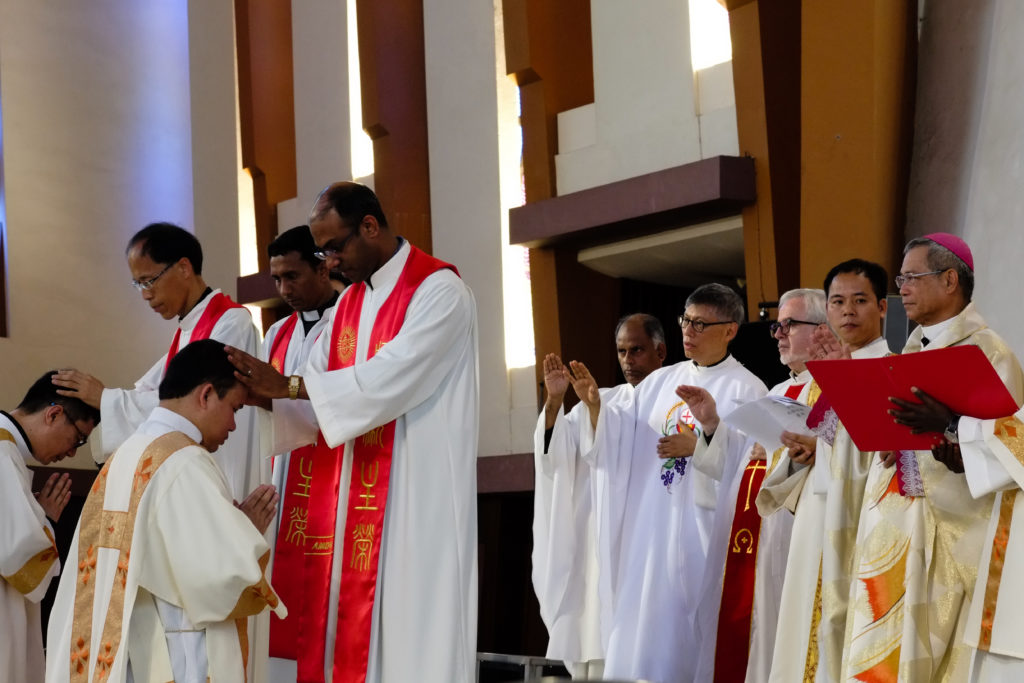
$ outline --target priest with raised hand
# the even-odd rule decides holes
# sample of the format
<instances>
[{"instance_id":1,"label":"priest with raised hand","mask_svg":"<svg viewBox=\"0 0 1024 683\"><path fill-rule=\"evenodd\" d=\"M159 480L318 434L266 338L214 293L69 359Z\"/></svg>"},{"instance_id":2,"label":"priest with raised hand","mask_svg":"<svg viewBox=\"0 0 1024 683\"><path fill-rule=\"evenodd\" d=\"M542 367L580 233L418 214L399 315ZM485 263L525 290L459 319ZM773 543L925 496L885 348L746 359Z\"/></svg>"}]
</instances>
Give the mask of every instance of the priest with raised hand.
<instances>
[{"instance_id":1,"label":"priest with raised hand","mask_svg":"<svg viewBox=\"0 0 1024 683\"><path fill-rule=\"evenodd\" d=\"M679 318L687 361L652 372L636 389L632 401L614 404L602 402L594 383L580 395L598 422L585 421L581 450L593 469L610 483L597 518L612 520L608 527L599 530L600 571L610 577L611 623L605 667L605 678L647 679L659 683L686 683L694 680L698 646L692 622L700 599L713 512L696 505L697 490L706 487L715 488L715 483L687 465L698 440L705 436L689 405L674 393L680 384L704 387L724 410L737 402L761 398L766 392L765 385L729 354L728 347L744 317L743 302L734 291L720 284L702 285L690 295ZM574 362L573 370L577 377L590 377L582 365ZM729 454L734 461L743 455Z\"/></svg>"},{"instance_id":2,"label":"priest with raised hand","mask_svg":"<svg viewBox=\"0 0 1024 683\"><path fill-rule=\"evenodd\" d=\"M697 633L700 645L696 681L745 681L752 683L767 681L771 667L793 520L788 511L761 517L754 502L766 473L778 465L783 448L768 456L764 447L743 433L721 423L716 404L706 390L681 385L676 393L687 401L706 434L714 436L709 442L699 439L691 465L719 483L718 496L705 503L717 510L711 536L702 598L697 614ZM780 361L790 369L790 377L770 390L770 395L784 397L806 404L813 388L805 363L813 352L813 332L825 326L825 295L820 289L799 289L786 292L779 299L779 320L769 326L778 345ZM745 457L729 463L728 454L740 451Z\"/></svg>"},{"instance_id":3,"label":"priest with raised hand","mask_svg":"<svg viewBox=\"0 0 1024 683\"><path fill-rule=\"evenodd\" d=\"M0 640L0 682L38 683L44 680L45 667L40 604L61 567L51 522L57 522L70 499L70 476L53 472L38 493L32 490L33 475L28 465L32 461L46 465L71 457L86 441L100 419L99 411L79 400L58 395L50 371L36 380L15 409L10 412L0 411L0 622L3 636Z\"/></svg>"},{"instance_id":4,"label":"priest with raised hand","mask_svg":"<svg viewBox=\"0 0 1024 683\"><path fill-rule=\"evenodd\" d=\"M985 544L986 531L991 520L995 495L989 494L973 499L965 475L951 471L929 451L903 451L892 455L894 475L890 475L883 496L873 484L874 470L868 482L858 531L859 557L849 608L858 620L849 637L855 645L845 663L847 677L873 677L905 681L929 680L966 681L978 632L967 631L969 614L979 607L970 600L976 581L991 585L986 576L978 574L979 561L993 550ZM904 346L904 354L972 343L984 352L1018 405L1024 397L1024 373L1010 348L986 323L971 302L974 282L974 259L966 242L948 233L934 233L908 241L897 283L908 317L918 324ZM895 400L891 418L914 427L914 402ZM955 437L955 425L947 425L950 441Z\"/></svg>"},{"instance_id":5,"label":"priest with raised hand","mask_svg":"<svg viewBox=\"0 0 1024 683\"><path fill-rule=\"evenodd\" d=\"M153 312L166 320L177 319L177 328L168 349L130 389L107 387L96 377L75 369L60 370L53 379L63 395L76 397L101 411L104 423L99 431L99 447L92 452L100 464L131 435L159 403L158 388L171 359L191 341L211 338L256 354L259 344L259 334L248 311L220 290L209 287L202 276L203 252L198 239L187 230L169 223L153 223L140 230L129 240L126 253L133 286ZM270 464L259 457L258 417L255 409L247 406L239 416L238 428L217 455L217 460L228 479L234 497L240 501L258 486L270 482Z\"/></svg>"},{"instance_id":6,"label":"priest with raised hand","mask_svg":"<svg viewBox=\"0 0 1024 683\"><path fill-rule=\"evenodd\" d=\"M269 626L269 680L279 683L298 680L298 662L319 648L304 647L303 631L309 632L309 621L317 609L307 601L302 578L309 563L330 562L332 558L316 552L305 532L308 515L308 489L312 468L313 446L307 446L275 457L273 464L273 484L280 493L282 502L271 530L271 544L274 549L272 581L280 597L289 607L288 618L271 620ZM308 225L300 225L281 233L267 247L270 275L280 296L294 312L270 326L263 343L261 358L286 375L301 375L317 338L324 332L330 308L336 303L338 296L332 285L327 264L316 256L316 247ZM322 670L324 663L321 658L315 662L304 662Z\"/></svg>"},{"instance_id":7,"label":"priest with raised hand","mask_svg":"<svg viewBox=\"0 0 1024 683\"><path fill-rule=\"evenodd\" d=\"M565 395L575 379L556 354L548 354L544 360L546 398L543 411L539 416L534 436L534 451L536 476L533 530L532 579L549 639L546 657L562 660L574 678L597 679L602 676L605 647L602 626L610 626L609 577L599 575L597 537L599 525L606 528L611 520L597 517L594 512L606 508L597 502L605 497L609 482L594 474L579 454L580 422L590 419L587 405L582 401L566 414L562 408ZM600 390L602 402L617 402L631 399L634 388L652 372L662 366L666 355L664 331L659 319L647 314L638 313L623 317L618 323L614 338L618 360L626 383Z\"/></svg>"},{"instance_id":8,"label":"priest with raised hand","mask_svg":"<svg viewBox=\"0 0 1024 683\"><path fill-rule=\"evenodd\" d=\"M317 550L339 561L316 565L314 574L301 577L312 604L323 606L309 643L326 648L310 659L324 661L312 680L386 682L470 683L475 679L477 590L476 462L478 443L477 325L474 298L453 266L428 255L391 231L377 198L368 187L344 181L327 187L316 199L309 224L319 255L351 282L334 307L301 375L285 376L270 365L234 348L228 350L241 380L250 387L256 401L273 400L276 453L315 443L306 534ZM325 638L335 628L336 638Z\"/></svg>"},{"instance_id":9,"label":"priest with raised hand","mask_svg":"<svg viewBox=\"0 0 1024 683\"><path fill-rule=\"evenodd\" d=\"M103 680L111 683L169 681L247 681L254 663L248 660L248 617L272 608L282 618L287 613L266 578L270 549L263 536L274 517L278 497L271 486L260 487L241 504L235 505L224 475L212 456L236 427L235 414L244 406L247 390L236 379L221 342L202 340L187 345L172 359L159 388L160 404L104 465L88 495L69 552L70 564L62 575L47 629L46 683Z\"/></svg>"}]
</instances>

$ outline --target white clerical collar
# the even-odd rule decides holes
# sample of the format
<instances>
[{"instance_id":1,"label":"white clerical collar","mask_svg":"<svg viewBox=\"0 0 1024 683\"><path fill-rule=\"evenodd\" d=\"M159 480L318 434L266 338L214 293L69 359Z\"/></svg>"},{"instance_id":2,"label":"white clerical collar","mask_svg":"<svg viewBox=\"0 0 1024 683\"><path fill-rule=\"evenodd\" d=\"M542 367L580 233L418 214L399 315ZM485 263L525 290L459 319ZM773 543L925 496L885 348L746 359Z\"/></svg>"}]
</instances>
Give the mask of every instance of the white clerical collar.
<instances>
[{"instance_id":1,"label":"white clerical collar","mask_svg":"<svg viewBox=\"0 0 1024 683\"><path fill-rule=\"evenodd\" d=\"M804 370L798 373L794 373L791 369L790 374L790 381L795 385L805 384L811 380L812 378L810 371L805 368Z\"/></svg>"},{"instance_id":2,"label":"white clerical collar","mask_svg":"<svg viewBox=\"0 0 1024 683\"><path fill-rule=\"evenodd\" d=\"M206 307L215 295L222 293L220 289L213 289L204 297L183 317L179 321L179 327L183 330L190 330L194 328Z\"/></svg>"},{"instance_id":3,"label":"white clerical collar","mask_svg":"<svg viewBox=\"0 0 1024 683\"><path fill-rule=\"evenodd\" d=\"M941 336L953 325L958 316L954 316L938 323L928 326L920 325L923 338L929 339L929 345Z\"/></svg>"},{"instance_id":4,"label":"white clerical collar","mask_svg":"<svg viewBox=\"0 0 1024 683\"><path fill-rule=\"evenodd\" d=\"M181 432L197 443L202 443L202 433L196 425L182 415L166 408L158 406L152 412L141 428L145 433L156 436L175 431Z\"/></svg>"},{"instance_id":5,"label":"white clerical collar","mask_svg":"<svg viewBox=\"0 0 1024 683\"><path fill-rule=\"evenodd\" d=\"M371 275L367 283L371 289L377 289L396 282L404 267L409 255L411 248L408 242L399 236L400 245L393 256Z\"/></svg>"},{"instance_id":6,"label":"white clerical collar","mask_svg":"<svg viewBox=\"0 0 1024 683\"><path fill-rule=\"evenodd\" d=\"M33 458L31 449L28 443L24 432L19 423L11 416L7 412L0 411L0 428L7 430L12 436L19 451L23 458L26 462Z\"/></svg>"},{"instance_id":7,"label":"white clerical collar","mask_svg":"<svg viewBox=\"0 0 1024 683\"><path fill-rule=\"evenodd\" d=\"M887 355L890 351L886 339L882 336L856 350L851 352L852 359L878 358Z\"/></svg>"},{"instance_id":8,"label":"white clerical collar","mask_svg":"<svg viewBox=\"0 0 1024 683\"><path fill-rule=\"evenodd\" d=\"M722 359L714 363L707 365L701 365L695 361L691 361L694 367L700 372L709 372L729 366L732 359L731 354L727 353Z\"/></svg>"}]
</instances>

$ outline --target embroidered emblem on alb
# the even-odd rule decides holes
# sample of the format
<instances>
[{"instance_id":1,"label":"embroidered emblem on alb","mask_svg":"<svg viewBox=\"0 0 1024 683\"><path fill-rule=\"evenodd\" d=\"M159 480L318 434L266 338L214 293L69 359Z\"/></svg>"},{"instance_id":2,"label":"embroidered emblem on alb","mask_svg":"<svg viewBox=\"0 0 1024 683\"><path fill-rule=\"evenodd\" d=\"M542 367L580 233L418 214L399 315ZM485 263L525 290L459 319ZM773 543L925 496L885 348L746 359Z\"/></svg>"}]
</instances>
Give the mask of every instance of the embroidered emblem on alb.
<instances>
[{"instance_id":1,"label":"embroidered emblem on alb","mask_svg":"<svg viewBox=\"0 0 1024 683\"><path fill-rule=\"evenodd\" d=\"M277 358L273 358L271 362L271 366L279 373L283 373L283 369L281 361Z\"/></svg>"},{"instance_id":2,"label":"embroidered emblem on alb","mask_svg":"<svg viewBox=\"0 0 1024 683\"><path fill-rule=\"evenodd\" d=\"M682 433L683 429L689 429L700 439L702 432L686 403L682 401L672 406L667 413L661 430L662 436L667 436ZM666 490L671 494L671 487L677 478L680 479L685 475L687 458L669 458L663 460L660 472L661 481Z\"/></svg>"},{"instance_id":3,"label":"embroidered emblem on alb","mask_svg":"<svg viewBox=\"0 0 1024 683\"><path fill-rule=\"evenodd\" d=\"M338 338L336 349L339 360L344 364L350 361L356 349L356 333L353 327L347 325L341 332Z\"/></svg>"}]
</instances>

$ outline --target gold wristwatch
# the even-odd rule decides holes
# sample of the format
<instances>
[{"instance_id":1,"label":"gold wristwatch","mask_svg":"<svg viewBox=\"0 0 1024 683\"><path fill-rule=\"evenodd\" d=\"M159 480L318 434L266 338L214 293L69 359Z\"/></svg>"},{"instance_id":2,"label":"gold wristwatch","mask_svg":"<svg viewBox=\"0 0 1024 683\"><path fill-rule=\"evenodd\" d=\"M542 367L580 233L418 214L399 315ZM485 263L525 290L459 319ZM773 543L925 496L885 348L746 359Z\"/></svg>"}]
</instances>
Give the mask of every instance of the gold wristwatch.
<instances>
[{"instance_id":1,"label":"gold wristwatch","mask_svg":"<svg viewBox=\"0 0 1024 683\"><path fill-rule=\"evenodd\" d=\"M297 375L290 375L288 381L288 398L291 400L297 400L301 382L301 376Z\"/></svg>"}]
</instances>

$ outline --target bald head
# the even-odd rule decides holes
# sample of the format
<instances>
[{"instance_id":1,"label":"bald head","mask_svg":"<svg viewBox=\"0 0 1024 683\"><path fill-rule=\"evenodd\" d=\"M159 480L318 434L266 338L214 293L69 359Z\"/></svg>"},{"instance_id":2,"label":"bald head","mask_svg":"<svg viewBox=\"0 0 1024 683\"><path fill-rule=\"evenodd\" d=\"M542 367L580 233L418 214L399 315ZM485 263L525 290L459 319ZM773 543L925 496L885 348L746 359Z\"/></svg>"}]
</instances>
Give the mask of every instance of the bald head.
<instances>
[{"instance_id":1,"label":"bald head","mask_svg":"<svg viewBox=\"0 0 1024 683\"><path fill-rule=\"evenodd\" d=\"M628 383L635 386L653 371L661 367L666 357L666 348L663 329L659 320L651 315L639 313L626 316L620 320L616 329L616 340L617 355L624 377Z\"/></svg>"}]
</instances>

